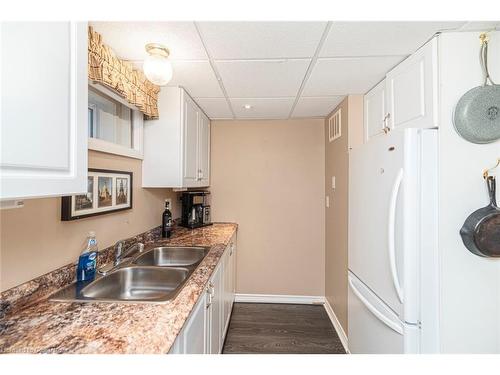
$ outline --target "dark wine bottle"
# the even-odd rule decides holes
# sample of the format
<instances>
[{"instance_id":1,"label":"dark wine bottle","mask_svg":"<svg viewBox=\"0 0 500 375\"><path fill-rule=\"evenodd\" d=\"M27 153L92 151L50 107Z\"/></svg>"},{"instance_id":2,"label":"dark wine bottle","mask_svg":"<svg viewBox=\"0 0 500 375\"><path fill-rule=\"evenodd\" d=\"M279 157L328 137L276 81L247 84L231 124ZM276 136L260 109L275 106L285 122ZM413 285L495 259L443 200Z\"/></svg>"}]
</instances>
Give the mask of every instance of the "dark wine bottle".
<instances>
[{"instance_id":1,"label":"dark wine bottle","mask_svg":"<svg viewBox=\"0 0 500 375\"><path fill-rule=\"evenodd\" d=\"M172 216L171 212L169 208L170 202L167 200L165 200L165 211L163 212L162 219L162 238L170 238L171 236L173 223L172 220Z\"/></svg>"}]
</instances>

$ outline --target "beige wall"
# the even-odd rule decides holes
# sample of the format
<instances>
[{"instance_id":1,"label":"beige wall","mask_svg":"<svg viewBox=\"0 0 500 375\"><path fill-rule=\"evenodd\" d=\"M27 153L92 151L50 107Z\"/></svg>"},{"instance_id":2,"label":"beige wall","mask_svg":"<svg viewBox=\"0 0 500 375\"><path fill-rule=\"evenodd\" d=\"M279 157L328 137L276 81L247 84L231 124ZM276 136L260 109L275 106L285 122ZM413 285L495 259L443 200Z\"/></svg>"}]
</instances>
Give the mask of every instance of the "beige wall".
<instances>
[{"instance_id":1,"label":"beige wall","mask_svg":"<svg viewBox=\"0 0 500 375\"><path fill-rule=\"evenodd\" d=\"M360 145L363 140L363 97L359 95L347 97L332 113L341 108L341 122L342 136L332 142L325 136L325 194L329 196L330 204L325 210L325 295L328 300L345 332L347 333L347 300L348 286L347 282L348 262L348 211L349 149ZM332 176L336 178L336 188L332 189ZM327 120L325 120L325 135L328 133Z\"/></svg>"},{"instance_id":2,"label":"beige wall","mask_svg":"<svg viewBox=\"0 0 500 375\"><path fill-rule=\"evenodd\" d=\"M296 295L324 295L324 132L322 119L303 120L247 121L212 121L211 136L211 182L213 217L214 221L233 221L238 223L237 293Z\"/></svg>"},{"instance_id":3,"label":"beige wall","mask_svg":"<svg viewBox=\"0 0 500 375\"><path fill-rule=\"evenodd\" d=\"M164 199L168 197L174 198L176 194L169 189L141 189L141 160L122 157L93 151L89 151L89 167L133 172L133 209L69 222L60 221L61 198L51 198L26 200L24 208L0 211L0 291L5 290L67 264L76 261L84 245L87 233L91 230L95 230L101 250L121 239L135 235L161 224L161 214L164 208ZM178 199L173 199L173 217L181 216Z\"/></svg>"}]
</instances>

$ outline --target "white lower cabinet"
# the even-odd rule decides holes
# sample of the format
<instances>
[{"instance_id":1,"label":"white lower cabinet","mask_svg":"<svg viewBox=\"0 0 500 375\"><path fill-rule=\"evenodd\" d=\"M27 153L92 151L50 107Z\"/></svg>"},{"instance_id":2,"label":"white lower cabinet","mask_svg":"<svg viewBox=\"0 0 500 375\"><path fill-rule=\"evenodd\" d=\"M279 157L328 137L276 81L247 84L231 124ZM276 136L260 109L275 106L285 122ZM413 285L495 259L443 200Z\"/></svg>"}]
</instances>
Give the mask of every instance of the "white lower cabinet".
<instances>
[{"instance_id":1,"label":"white lower cabinet","mask_svg":"<svg viewBox=\"0 0 500 375\"><path fill-rule=\"evenodd\" d=\"M204 354L207 350L207 328L209 324L209 307L208 296L204 293L198 302L192 314L184 327L182 335L183 337L182 343L180 349L180 353L191 354Z\"/></svg>"},{"instance_id":2,"label":"white lower cabinet","mask_svg":"<svg viewBox=\"0 0 500 375\"><path fill-rule=\"evenodd\" d=\"M208 291L211 302L209 308L210 317L209 322L210 323L209 330L209 338L210 346L208 352L210 354L219 354L222 348L223 340L223 326L221 317L221 313L223 309L223 299L222 286L224 266L224 262L221 262L216 270L209 283Z\"/></svg>"},{"instance_id":3,"label":"white lower cabinet","mask_svg":"<svg viewBox=\"0 0 500 375\"><path fill-rule=\"evenodd\" d=\"M224 296L223 313L223 330L224 336L227 331L229 323L234 300L236 285L236 243L234 237L229 246L228 250L225 254L224 264L226 272L224 272L224 279L223 281L224 285L223 292Z\"/></svg>"},{"instance_id":4,"label":"white lower cabinet","mask_svg":"<svg viewBox=\"0 0 500 375\"><path fill-rule=\"evenodd\" d=\"M231 315L235 294L236 260L236 236L233 236L229 244L223 254L218 264L205 289L173 345L169 354L219 354L222 350Z\"/></svg>"}]
</instances>

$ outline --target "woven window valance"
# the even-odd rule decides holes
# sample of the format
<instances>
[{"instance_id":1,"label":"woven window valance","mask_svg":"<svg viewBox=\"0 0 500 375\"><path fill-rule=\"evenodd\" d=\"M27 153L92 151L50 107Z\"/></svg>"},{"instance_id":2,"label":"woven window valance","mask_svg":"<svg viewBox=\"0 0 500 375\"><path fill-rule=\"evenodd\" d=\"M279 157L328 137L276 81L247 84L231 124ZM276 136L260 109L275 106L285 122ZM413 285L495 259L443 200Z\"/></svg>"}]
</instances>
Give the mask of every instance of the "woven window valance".
<instances>
[{"instance_id":1,"label":"woven window valance","mask_svg":"<svg viewBox=\"0 0 500 375\"><path fill-rule=\"evenodd\" d=\"M144 114L147 119L158 119L159 116L157 104L157 100L160 87L153 84L147 80L143 72L134 67L131 63L117 58L111 48L103 44L101 35L89 27L88 30L88 75L89 79L104 85L114 91L136 107Z\"/></svg>"}]
</instances>

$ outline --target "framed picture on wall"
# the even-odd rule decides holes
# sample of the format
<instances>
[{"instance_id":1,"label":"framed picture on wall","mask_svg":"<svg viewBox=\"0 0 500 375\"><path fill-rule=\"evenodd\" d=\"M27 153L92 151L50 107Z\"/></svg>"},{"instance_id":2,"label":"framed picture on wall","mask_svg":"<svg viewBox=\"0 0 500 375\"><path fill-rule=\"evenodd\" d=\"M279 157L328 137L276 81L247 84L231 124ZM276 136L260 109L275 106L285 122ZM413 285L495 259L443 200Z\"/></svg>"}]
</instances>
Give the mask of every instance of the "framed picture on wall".
<instances>
[{"instance_id":1,"label":"framed picture on wall","mask_svg":"<svg viewBox=\"0 0 500 375\"><path fill-rule=\"evenodd\" d=\"M83 194L62 197L61 212L61 221L68 221L130 209L132 208L133 172L98 169L89 169L87 180L87 192Z\"/></svg>"}]
</instances>

